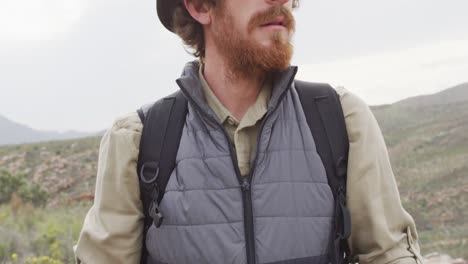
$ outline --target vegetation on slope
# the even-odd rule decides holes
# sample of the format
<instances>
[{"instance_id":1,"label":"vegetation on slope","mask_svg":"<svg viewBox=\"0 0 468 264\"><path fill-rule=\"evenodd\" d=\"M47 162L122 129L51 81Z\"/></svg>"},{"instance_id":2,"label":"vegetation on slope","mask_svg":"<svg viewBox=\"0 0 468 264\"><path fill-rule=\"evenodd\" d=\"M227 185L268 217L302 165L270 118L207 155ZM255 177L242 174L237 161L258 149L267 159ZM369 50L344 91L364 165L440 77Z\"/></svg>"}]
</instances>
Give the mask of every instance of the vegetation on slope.
<instances>
[{"instance_id":1,"label":"vegetation on slope","mask_svg":"<svg viewBox=\"0 0 468 264\"><path fill-rule=\"evenodd\" d=\"M468 258L468 197L468 132L468 101L445 105L414 106L406 104L389 106L373 110L384 133L404 206L415 219L417 224L423 251L427 253L436 251L449 253L453 256Z\"/></svg>"}]
</instances>

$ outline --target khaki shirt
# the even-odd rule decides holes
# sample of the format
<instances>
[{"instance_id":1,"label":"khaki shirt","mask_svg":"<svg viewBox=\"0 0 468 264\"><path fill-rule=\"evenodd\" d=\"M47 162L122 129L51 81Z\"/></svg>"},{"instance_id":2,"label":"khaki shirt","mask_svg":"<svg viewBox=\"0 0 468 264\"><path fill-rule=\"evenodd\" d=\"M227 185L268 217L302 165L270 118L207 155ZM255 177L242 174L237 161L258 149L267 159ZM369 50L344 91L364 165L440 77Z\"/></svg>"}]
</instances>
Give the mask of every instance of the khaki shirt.
<instances>
[{"instance_id":1,"label":"khaki shirt","mask_svg":"<svg viewBox=\"0 0 468 264\"><path fill-rule=\"evenodd\" d=\"M352 225L349 244L353 258L360 263L370 263L381 264L388 263L409 264L422 263L414 220L402 207L397 187L390 163L385 143L379 127L369 107L359 98L344 88L337 88L343 109L350 143L348 167L347 202L351 215ZM137 174L136 170L142 124L136 112L126 115L116 120L101 141L94 203L87 215L77 244L74 249L77 262L107 264L125 263L134 264L139 263L142 244L143 215ZM216 114L228 132L235 145L242 174L246 174L250 168L250 162L260 121L266 112L271 87L267 84L262 88L255 104L250 107L242 120L237 121L218 100L207 84L203 81L205 95L207 102Z\"/></svg>"},{"instance_id":2,"label":"khaki shirt","mask_svg":"<svg viewBox=\"0 0 468 264\"><path fill-rule=\"evenodd\" d=\"M239 121L228 111L215 95L204 78L203 73L203 66L201 65L199 72L199 76L207 104L213 109L219 120L226 130L235 147L238 163L241 175L245 176L250 172L251 164L255 155L257 139L259 133L261 121L267 112L267 108L271 93L272 85L271 80L266 80L260 90L255 103L249 108L241 120Z\"/></svg>"}]
</instances>

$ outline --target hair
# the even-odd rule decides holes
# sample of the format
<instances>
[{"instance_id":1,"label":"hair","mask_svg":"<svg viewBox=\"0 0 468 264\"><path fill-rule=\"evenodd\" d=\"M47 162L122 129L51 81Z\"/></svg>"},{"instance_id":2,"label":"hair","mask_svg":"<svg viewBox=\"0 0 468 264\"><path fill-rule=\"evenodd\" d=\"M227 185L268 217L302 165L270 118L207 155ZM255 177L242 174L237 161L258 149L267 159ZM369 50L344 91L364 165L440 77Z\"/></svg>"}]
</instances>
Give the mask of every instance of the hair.
<instances>
[{"instance_id":1,"label":"hair","mask_svg":"<svg viewBox=\"0 0 468 264\"><path fill-rule=\"evenodd\" d=\"M205 58L205 38L203 26L190 15L185 6L183 0L180 0L176 5L173 15L173 22L174 32L181 38L185 45L193 50L191 54L197 58ZM222 5L224 0L191 0L194 4L196 8L201 8L205 3L210 7L215 7L220 4ZM296 9L299 5L299 0L293 0L293 5Z\"/></svg>"},{"instance_id":2,"label":"hair","mask_svg":"<svg viewBox=\"0 0 468 264\"><path fill-rule=\"evenodd\" d=\"M198 58L204 58L205 54L205 38L203 26L190 15L185 6L183 0L180 0L176 5L173 15L173 22L174 32L183 40L184 44L193 50L192 55ZM219 0L191 0L197 8L201 8L205 3L210 7L214 7L218 4Z\"/></svg>"}]
</instances>

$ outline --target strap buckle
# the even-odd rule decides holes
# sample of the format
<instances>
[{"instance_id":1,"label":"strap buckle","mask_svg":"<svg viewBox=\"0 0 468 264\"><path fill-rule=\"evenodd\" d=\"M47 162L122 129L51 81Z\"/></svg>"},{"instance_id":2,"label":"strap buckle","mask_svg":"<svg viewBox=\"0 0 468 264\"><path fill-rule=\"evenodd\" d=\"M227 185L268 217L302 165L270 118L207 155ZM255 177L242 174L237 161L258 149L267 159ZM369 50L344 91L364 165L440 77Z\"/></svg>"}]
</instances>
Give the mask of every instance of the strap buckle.
<instances>
[{"instance_id":1,"label":"strap buckle","mask_svg":"<svg viewBox=\"0 0 468 264\"><path fill-rule=\"evenodd\" d=\"M150 204L148 210L149 215L153 220L154 225L158 228L160 227L162 223L163 217L159 209L158 200L159 193L158 186L156 181L159 173L159 162L149 161L151 162L145 162L142 166L140 170L140 176L139 174L140 179L144 184L145 190L149 191L150 199Z\"/></svg>"},{"instance_id":2,"label":"strap buckle","mask_svg":"<svg viewBox=\"0 0 468 264\"><path fill-rule=\"evenodd\" d=\"M152 201L150 205L149 212L150 217L153 219L153 223L158 229L161 225L164 217L162 215L159 209L157 202L153 201Z\"/></svg>"}]
</instances>

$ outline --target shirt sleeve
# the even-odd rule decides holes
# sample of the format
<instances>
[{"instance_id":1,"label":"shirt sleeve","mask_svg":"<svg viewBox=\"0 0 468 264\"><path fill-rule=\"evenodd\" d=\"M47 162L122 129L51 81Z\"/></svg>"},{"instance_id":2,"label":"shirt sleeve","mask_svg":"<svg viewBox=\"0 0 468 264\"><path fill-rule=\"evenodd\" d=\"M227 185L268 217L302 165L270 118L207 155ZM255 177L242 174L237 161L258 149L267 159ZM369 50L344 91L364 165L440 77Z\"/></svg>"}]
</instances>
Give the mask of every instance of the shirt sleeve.
<instances>
[{"instance_id":1,"label":"shirt sleeve","mask_svg":"<svg viewBox=\"0 0 468 264\"><path fill-rule=\"evenodd\" d=\"M351 216L351 235L348 241L350 247L352 260L364 264L370 263L377 264L391 263L396 264L410 264L422 263L422 258L420 254L416 229L414 220L402 207L396 181L391 167L387 149L381 131L375 118L367 104L355 95L343 88L337 88L343 109L350 145L348 163L347 198L347 203Z\"/></svg>"},{"instance_id":2,"label":"shirt sleeve","mask_svg":"<svg viewBox=\"0 0 468 264\"><path fill-rule=\"evenodd\" d=\"M139 143L141 135L142 125L136 112L122 117L116 120L113 125L106 133L102 139L100 146L94 203L86 215L79 239L74 248L76 263L93 263L108 264L125 263L136 264L140 262L142 238L143 217L138 178L136 171Z\"/></svg>"}]
</instances>

